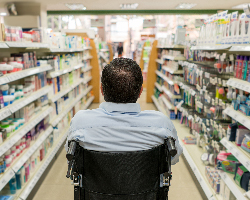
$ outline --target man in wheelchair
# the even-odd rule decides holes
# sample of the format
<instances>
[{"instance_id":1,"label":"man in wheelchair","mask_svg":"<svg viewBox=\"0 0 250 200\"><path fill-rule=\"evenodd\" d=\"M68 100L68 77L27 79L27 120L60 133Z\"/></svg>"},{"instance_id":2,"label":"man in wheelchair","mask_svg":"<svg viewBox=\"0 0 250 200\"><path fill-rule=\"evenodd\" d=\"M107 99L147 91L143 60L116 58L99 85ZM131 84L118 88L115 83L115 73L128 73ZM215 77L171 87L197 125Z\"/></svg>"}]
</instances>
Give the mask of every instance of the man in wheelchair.
<instances>
[{"instance_id":1,"label":"man in wheelchair","mask_svg":"<svg viewBox=\"0 0 250 200\"><path fill-rule=\"evenodd\" d=\"M66 176L74 181L74 199L83 200L167 200L171 177L171 164L176 164L183 150L179 143L176 130L170 119L160 112L156 111L140 111L140 105L136 102L143 90L142 86L143 80L141 69L135 61L127 58L119 58L114 60L103 68L101 82L101 91L106 102L100 104L98 109L79 111L72 120L66 144L67 156L69 168Z\"/></svg>"}]
</instances>

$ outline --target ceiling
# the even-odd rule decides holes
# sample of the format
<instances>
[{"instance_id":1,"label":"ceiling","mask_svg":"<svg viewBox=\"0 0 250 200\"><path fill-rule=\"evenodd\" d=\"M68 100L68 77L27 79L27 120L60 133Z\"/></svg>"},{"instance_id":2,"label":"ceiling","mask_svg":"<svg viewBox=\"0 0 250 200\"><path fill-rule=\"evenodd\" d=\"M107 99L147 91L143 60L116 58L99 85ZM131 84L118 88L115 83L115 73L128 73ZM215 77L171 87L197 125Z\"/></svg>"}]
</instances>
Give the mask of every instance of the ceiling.
<instances>
[{"instance_id":1,"label":"ceiling","mask_svg":"<svg viewBox=\"0 0 250 200\"><path fill-rule=\"evenodd\" d=\"M89 10L120 10L119 5L123 3L139 3L137 10L174 10L177 5L181 3L196 3L197 5L191 9L196 10L200 10L223 9L232 9L232 7L243 3L247 3L247 0L236 0L238 1L232 0L154 0L156 1L148 0L82 0L84 1L78 0L26 0L26 2L35 3L40 3L46 5L48 11L55 10L70 10L63 4L68 3L81 3ZM4 4L8 2L13 2L13 0L0 0L0 4ZM14 0L14 2L23 2L23 0Z\"/></svg>"}]
</instances>

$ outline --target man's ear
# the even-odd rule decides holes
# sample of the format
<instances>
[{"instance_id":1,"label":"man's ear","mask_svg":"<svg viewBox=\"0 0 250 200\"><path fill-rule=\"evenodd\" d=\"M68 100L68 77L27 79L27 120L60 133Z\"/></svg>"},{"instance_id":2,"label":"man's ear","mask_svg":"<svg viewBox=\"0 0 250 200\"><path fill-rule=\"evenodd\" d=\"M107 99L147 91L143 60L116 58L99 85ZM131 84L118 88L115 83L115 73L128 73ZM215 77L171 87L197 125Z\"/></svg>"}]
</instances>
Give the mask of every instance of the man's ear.
<instances>
[{"instance_id":1,"label":"man's ear","mask_svg":"<svg viewBox=\"0 0 250 200\"><path fill-rule=\"evenodd\" d=\"M140 97L143 91L143 87L142 85L139 96Z\"/></svg>"},{"instance_id":2,"label":"man's ear","mask_svg":"<svg viewBox=\"0 0 250 200\"><path fill-rule=\"evenodd\" d=\"M101 94L104 96L103 92L102 83L101 84L100 88L101 90Z\"/></svg>"}]
</instances>

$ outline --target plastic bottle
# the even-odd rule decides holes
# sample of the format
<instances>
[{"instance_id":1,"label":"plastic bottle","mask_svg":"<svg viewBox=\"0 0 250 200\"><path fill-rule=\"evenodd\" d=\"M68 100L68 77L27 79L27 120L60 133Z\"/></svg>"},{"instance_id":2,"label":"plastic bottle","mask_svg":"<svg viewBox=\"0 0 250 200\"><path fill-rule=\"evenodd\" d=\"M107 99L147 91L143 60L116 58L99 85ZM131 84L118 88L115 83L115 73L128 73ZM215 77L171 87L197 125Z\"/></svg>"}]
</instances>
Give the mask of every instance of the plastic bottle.
<instances>
[{"instance_id":1,"label":"plastic bottle","mask_svg":"<svg viewBox=\"0 0 250 200\"><path fill-rule=\"evenodd\" d=\"M240 55L237 55L237 57L235 62L235 66L234 73L235 71L234 77L237 78L238 76L238 68L240 59Z\"/></svg>"},{"instance_id":2,"label":"plastic bottle","mask_svg":"<svg viewBox=\"0 0 250 200\"><path fill-rule=\"evenodd\" d=\"M12 148L11 146L11 150L12 162L16 157L16 147L14 145Z\"/></svg>"},{"instance_id":3,"label":"plastic bottle","mask_svg":"<svg viewBox=\"0 0 250 200\"><path fill-rule=\"evenodd\" d=\"M21 152L20 147L21 142L19 140L16 144L16 156L18 157L19 156Z\"/></svg>"},{"instance_id":4,"label":"plastic bottle","mask_svg":"<svg viewBox=\"0 0 250 200\"><path fill-rule=\"evenodd\" d=\"M13 100L11 101L10 102L11 105L14 101L15 97L15 89L14 88L10 88L9 91L11 96L12 95L13 96Z\"/></svg>"},{"instance_id":5,"label":"plastic bottle","mask_svg":"<svg viewBox=\"0 0 250 200\"><path fill-rule=\"evenodd\" d=\"M21 185L23 186L24 185L26 181L25 172L25 168L23 165L20 170L21 170Z\"/></svg>"},{"instance_id":6,"label":"plastic bottle","mask_svg":"<svg viewBox=\"0 0 250 200\"><path fill-rule=\"evenodd\" d=\"M6 130L6 138L5 138L5 134L3 138L4 140L11 135L10 134L12 133L12 127L8 125L0 125L0 127ZM4 138L5 138L5 139Z\"/></svg>"},{"instance_id":7,"label":"plastic bottle","mask_svg":"<svg viewBox=\"0 0 250 200\"><path fill-rule=\"evenodd\" d=\"M23 85L18 85L17 87L19 94L20 92L20 96L22 99L24 94L23 91Z\"/></svg>"},{"instance_id":8,"label":"plastic bottle","mask_svg":"<svg viewBox=\"0 0 250 200\"><path fill-rule=\"evenodd\" d=\"M238 61L238 70L236 78L242 79L240 78L242 75L243 64L244 56L240 56L240 59Z\"/></svg>"},{"instance_id":9,"label":"plastic bottle","mask_svg":"<svg viewBox=\"0 0 250 200\"><path fill-rule=\"evenodd\" d=\"M4 164L2 156L0 159L0 174L3 174L4 172Z\"/></svg>"},{"instance_id":10,"label":"plastic bottle","mask_svg":"<svg viewBox=\"0 0 250 200\"><path fill-rule=\"evenodd\" d=\"M15 175L14 175L9 182L9 185L11 194L15 194L16 192L16 180Z\"/></svg>"},{"instance_id":11,"label":"plastic bottle","mask_svg":"<svg viewBox=\"0 0 250 200\"><path fill-rule=\"evenodd\" d=\"M9 94L8 92L9 88L9 85L7 84L3 85L2 84L1 88L3 96L5 96Z\"/></svg>"},{"instance_id":12,"label":"plastic bottle","mask_svg":"<svg viewBox=\"0 0 250 200\"><path fill-rule=\"evenodd\" d=\"M30 171L29 170L29 164L27 161L24 166L25 168L25 182L27 182L29 178Z\"/></svg>"},{"instance_id":13,"label":"plastic bottle","mask_svg":"<svg viewBox=\"0 0 250 200\"><path fill-rule=\"evenodd\" d=\"M6 140L7 136L7 131L4 127L3 129L0 125L0 131L2 134L2 142Z\"/></svg>"},{"instance_id":14,"label":"plastic bottle","mask_svg":"<svg viewBox=\"0 0 250 200\"><path fill-rule=\"evenodd\" d=\"M15 177L16 175L15 179L16 177L16 189L21 189L22 185L21 176L21 169L20 169L16 172Z\"/></svg>"}]
</instances>

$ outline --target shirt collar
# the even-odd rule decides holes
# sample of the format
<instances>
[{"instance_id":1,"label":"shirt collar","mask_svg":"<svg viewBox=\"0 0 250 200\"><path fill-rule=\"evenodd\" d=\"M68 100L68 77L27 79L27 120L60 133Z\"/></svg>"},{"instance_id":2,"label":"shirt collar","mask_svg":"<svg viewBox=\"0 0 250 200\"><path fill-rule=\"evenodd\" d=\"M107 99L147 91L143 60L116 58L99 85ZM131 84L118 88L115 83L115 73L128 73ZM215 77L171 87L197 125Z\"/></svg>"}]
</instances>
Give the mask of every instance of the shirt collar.
<instances>
[{"instance_id":1,"label":"shirt collar","mask_svg":"<svg viewBox=\"0 0 250 200\"><path fill-rule=\"evenodd\" d=\"M104 102L100 104L99 108L101 108L109 112L128 112L128 113L130 112L137 113L141 112L140 105L139 103L116 103L108 102Z\"/></svg>"}]
</instances>

